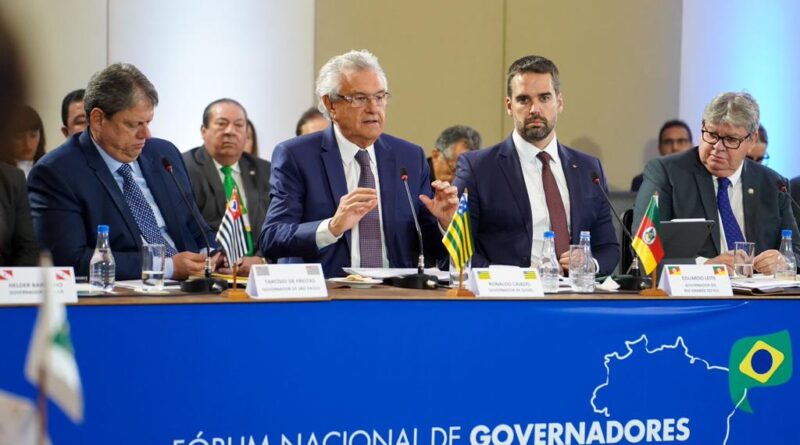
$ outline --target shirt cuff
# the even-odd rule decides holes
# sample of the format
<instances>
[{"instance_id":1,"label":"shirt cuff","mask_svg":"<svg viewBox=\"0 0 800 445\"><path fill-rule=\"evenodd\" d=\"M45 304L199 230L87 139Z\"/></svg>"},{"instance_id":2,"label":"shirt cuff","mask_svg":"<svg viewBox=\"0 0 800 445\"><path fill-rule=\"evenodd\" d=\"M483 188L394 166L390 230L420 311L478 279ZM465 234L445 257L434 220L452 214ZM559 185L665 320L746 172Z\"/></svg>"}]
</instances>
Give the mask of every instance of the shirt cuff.
<instances>
[{"instance_id":1,"label":"shirt cuff","mask_svg":"<svg viewBox=\"0 0 800 445\"><path fill-rule=\"evenodd\" d=\"M172 279L174 270L173 261L174 260L170 257L165 259L165 271L164 273L165 279Z\"/></svg>"},{"instance_id":2,"label":"shirt cuff","mask_svg":"<svg viewBox=\"0 0 800 445\"><path fill-rule=\"evenodd\" d=\"M337 242L341 237L342 235L338 236L338 237L332 234L329 229L329 223L332 218L328 218L322 221L321 221L317 228L315 237L317 249L322 249Z\"/></svg>"},{"instance_id":3,"label":"shirt cuff","mask_svg":"<svg viewBox=\"0 0 800 445\"><path fill-rule=\"evenodd\" d=\"M695 264L698 265L704 265L708 260L709 259L701 256L699 256L695 258Z\"/></svg>"}]
</instances>

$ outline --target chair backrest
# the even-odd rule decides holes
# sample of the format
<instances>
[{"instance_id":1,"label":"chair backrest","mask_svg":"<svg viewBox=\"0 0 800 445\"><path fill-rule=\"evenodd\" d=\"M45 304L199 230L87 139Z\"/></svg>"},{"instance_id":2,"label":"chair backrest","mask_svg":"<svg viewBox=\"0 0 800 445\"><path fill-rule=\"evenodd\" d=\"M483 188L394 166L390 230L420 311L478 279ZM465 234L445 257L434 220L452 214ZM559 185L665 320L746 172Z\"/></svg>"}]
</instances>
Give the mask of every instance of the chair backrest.
<instances>
[{"instance_id":1,"label":"chair backrest","mask_svg":"<svg viewBox=\"0 0 800 445\"><path fill-rule=\"evenodd\" d=\"M631 247L632 239L626 234L625 230L621 229L620 260L620 273L625 275L633 260L633 255ZM628 231L632 233L633 215L633 209L631 207L622 213L622 222Z\"/></svg>"}]
</instances>

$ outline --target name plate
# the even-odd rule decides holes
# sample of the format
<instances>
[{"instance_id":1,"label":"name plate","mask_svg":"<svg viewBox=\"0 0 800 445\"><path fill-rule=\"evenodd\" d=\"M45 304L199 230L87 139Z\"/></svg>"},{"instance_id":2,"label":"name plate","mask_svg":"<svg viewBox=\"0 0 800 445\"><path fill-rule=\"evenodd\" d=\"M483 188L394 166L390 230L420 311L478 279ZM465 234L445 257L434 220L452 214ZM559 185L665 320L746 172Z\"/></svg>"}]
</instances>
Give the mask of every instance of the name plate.
<instances>
[{"instance_id":1,"label":"name plate","mask_svg":"<svg viewBox=\"0 0 800 445\"><path fill-rule=\"evenodd\" d=\"M470 289L479 297L492 297L513 298L540 297L544 296L543 287L538 273L535 269L501 266L503 267L473 268L470 277Z\"/></svg>"},{"instance_id":2,"label":"name plate","mask_svg":"<svg viewBox=\"0 0 800 445\"><path fill-rule=\"evenodd\" d=\"M314 298L327 298L328 294L323 272L320 263L314 264L270 264L251 266L246 289L247 294L252 298L271 299Z\"/></svg>"},{"instance_id":3,"label":"name plate","mask_svg":"<svg viewBox=\"0 0 800 445\"><path fill-rule=\"evenodd\" d=\"M0 267L0 305L38 304L43 301L45 289L45 276L49 280L52 298L65 303L78 302L74 271L72 267L53 267L49 268L31 267Z\"/></svg>"},{"instance_id":4,"label":"name plate","mask_svg":"<svg viewBox=\"0 0 800 445\"><path fill-rule=\"evenodd\" d=\"M700 297L729 296L733 295L730 279L726 266L722 265L665 265L663 269L659 283L659 287L671 296L687 296Z\"/></svg>"}]
</instances>

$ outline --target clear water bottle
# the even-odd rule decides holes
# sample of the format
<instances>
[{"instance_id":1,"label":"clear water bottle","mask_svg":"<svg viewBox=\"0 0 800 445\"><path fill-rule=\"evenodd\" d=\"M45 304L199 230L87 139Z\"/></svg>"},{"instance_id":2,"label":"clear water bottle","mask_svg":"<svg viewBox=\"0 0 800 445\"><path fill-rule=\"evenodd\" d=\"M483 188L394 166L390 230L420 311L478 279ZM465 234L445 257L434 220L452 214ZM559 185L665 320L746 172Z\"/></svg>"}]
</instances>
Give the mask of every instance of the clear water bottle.
<instances>
[{"instance_id":1,"label":"clear water bottle","mask_svg":"<svg viewBox=\"0 0 800 445\"><path fill-rule=\"evenodd\" d=\"M572 289L577 292L593 292L597 269L591 253L590 231L583 231L580 233L579 252L570 252L571 255L576 254L576 258L571 258L570 265L570 277L572 285Z\"/></svg>"},{"instance_id":2,"label":"clear water bottle","mask_svg":"<svg viewBox=\"0 0 800 445\"><path fill-rule=\"evenodd\" d=\"M558 291L560 267L555 249L555 235L553 231L546 231L544 234L544 242L540 256L539 271L543 287L544 293L555 293Z\"/></svg>"},{"instance_id":3,"label":"clear water bottle","mask_svg":"<svg viewBox=\"0 0 800 445\"><path fill-rule=\"evenodd\" d=\"M782 239L780 247L780 252L783 257L783 267L779 267L775 274L775 278L781 280L789 280L794 281L796 278L796 268L797 266L792 244L792 231L784 229L781 233Z\"/></svg>"},{"instance_id":4,"label":"clear water bottle","mask_svg":"<svg viewBox=\"0 0 800 445\"><path fill-rule=\"evenodd\" d=\"M113 290L115 282L115 263L109 242L109 225L98 225L97 244L93 255L90 261L89 274L90 272L90 284L95 288L109 291Z\"/></svg>"}]
</instances>

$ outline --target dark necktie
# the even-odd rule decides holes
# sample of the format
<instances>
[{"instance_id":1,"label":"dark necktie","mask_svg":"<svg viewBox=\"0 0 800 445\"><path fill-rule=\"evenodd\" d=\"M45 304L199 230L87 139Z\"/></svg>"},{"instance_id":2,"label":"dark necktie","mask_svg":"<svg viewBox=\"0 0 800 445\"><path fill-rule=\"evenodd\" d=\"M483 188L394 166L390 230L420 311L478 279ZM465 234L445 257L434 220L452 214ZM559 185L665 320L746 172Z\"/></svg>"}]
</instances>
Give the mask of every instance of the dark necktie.
<instances>
[{"instance_id":1,"label":"dark necktie","mask_svg":"<svg viewBox=\"0 0 800 445\"><path fill-rule=\"evenodd\" d=\"M540 151L536 157L542 162L542 180L551 227L551 229L555 234L555 241L556 253L559 257L568 250L570 241L567 223L566 213L559 189L550 166L551 157L546 151Z\"/></svg>"},{"instance_id":2,"label":"dark necktie","mask_svg":"<svg viewBox=\"0 0 800 445\"><path fill-rule=\"evenodd\" d=\"M360 267L383 267L379 214L377 205L373 210L363 216L359 223L359 245L361 262ZM370 165L370 160L369 153L364 149L359 149L355 157L360 166L361 171L358 183L358 187L376 189L375 180Z\"/></svg>"},{"instance_id":3,"label":"dark necktie","mask_svg":"<svg viewBox=\"0 0 800 445\"><path fill-rule=\"evenodd\" d=\"M131 165L124 164L118 168L117 173L123 177L123 193L127 204L133 215L142 236L148 244L161 244L165 246L167 256L172 257L178 253L176 249L164 238L158 225L153 211L133 177Z\"/></svg>"},{"instance_id":4,"label":"dark necktie","mask_svg":"<svg viewBox=\"0 0 800 445\"><path fill-rule=\"evenodd\" d=\"M718 178L717 204L721 219L721 221L725 235L728 250L733 251L735 247L735 242L743 242L744 238L741 230L735 218L729 198L728 189L731 185L729 178Z\"/></svg>"}]
</instances>

